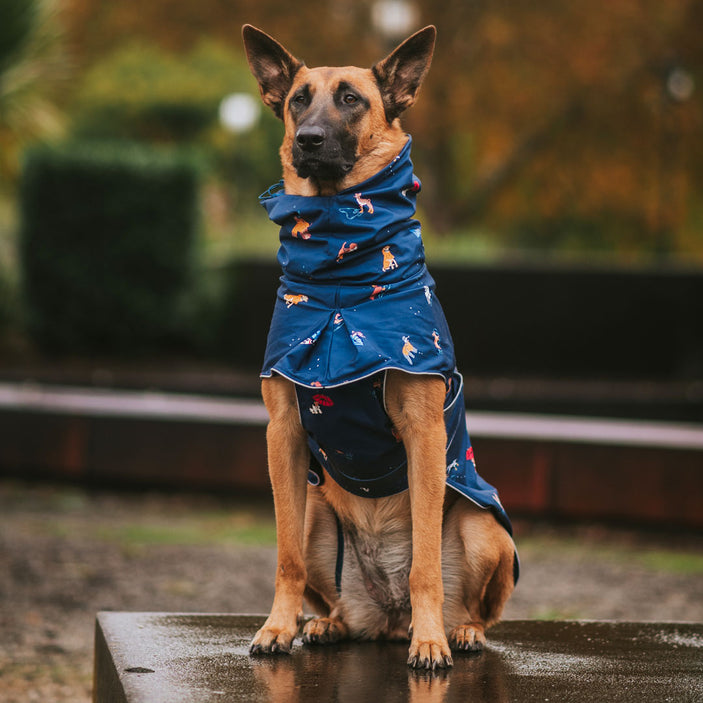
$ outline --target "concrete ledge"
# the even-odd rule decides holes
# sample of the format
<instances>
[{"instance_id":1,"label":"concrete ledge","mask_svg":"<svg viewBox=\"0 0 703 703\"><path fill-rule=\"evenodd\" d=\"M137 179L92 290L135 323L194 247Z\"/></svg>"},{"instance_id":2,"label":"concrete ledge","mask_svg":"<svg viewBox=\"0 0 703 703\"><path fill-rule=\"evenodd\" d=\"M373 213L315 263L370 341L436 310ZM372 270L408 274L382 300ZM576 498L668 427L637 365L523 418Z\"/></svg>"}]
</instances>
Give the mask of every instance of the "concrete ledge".
<instances>
[{"instance_id":1,"label":"concrete ledge","mask_svg":"<svg viewBox=\"0 0 703 703\"><path fill-rule=\"evenodd\" d=\"M106 612L98 614L96 628L94 703L222 703L238 701L265 701L293 703L314 703L318 701L401 701L447 703L471 700L501 703L511 701L612 702L623 703L646 700L685 703L703 700L703 624L508 621L489 632L489 648L479 655L456 655L453 670L433 676L414 673L405 665L407 646L402 643L348 643L325 647L295 647L291 656L249 657L248 644L264 617L258 616Z\"/></svg>"}]
</instances>

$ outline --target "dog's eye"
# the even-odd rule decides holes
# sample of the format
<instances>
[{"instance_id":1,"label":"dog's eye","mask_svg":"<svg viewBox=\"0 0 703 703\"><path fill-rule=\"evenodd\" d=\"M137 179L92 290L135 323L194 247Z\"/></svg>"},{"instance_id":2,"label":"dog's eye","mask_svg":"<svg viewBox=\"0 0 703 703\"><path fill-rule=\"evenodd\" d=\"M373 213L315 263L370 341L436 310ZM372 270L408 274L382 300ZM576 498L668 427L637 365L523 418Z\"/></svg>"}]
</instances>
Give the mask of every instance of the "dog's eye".
<instances>
[{"instance_id":1,"label":"dog's eye","mask_svg":"<svg viewBox=\"0 0 703 703\"><path fill-rule=\"evenodd\" d=\"M304 94L300 94L296 95L293 100L297 104L303 104L306 102L306 98Z\"/></svg>"},{"instance_id":2,"label":"dog's eye","mask_svg":"<svg viewBox=\"0 0 703 703\"><path fill-rule=\"evenodd\" d=\"M343 102L348 105L352 105L358 102L358 97L352 93L348 93L343 96Z\"/></svg>"}]
</instances>

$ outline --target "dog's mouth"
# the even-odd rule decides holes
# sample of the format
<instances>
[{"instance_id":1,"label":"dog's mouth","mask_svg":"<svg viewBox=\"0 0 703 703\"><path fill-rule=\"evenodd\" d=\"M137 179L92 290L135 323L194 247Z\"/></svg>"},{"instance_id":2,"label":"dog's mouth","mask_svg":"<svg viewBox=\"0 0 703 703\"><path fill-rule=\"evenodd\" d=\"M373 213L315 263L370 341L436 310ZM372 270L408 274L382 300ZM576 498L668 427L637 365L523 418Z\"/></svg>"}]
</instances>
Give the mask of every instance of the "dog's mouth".
<instances>
[{"instance_id":1,"label":"dog's mouth","mask_svg":"<svg viewBox=\"0 0 703 703\"><path fill-rule=\"evenodd\" d=\"M317 142L313 138L305 139L297 136L293 144L292 153L292 159L293 165L299 177L304 178L310 178L319 183L335 183L344 179L353 170L356 160L356 141L348 135L338 136L331 127L319 128L319 136ZM313 128L308 126L308 133L317 136L318 132L312 132ZM299 133L305 129L304 125L299 129Z\"/></svg>"},{"instance_id":2,"label":"dog's mouth","mask_svg":"<svg viewBox=\"0 0 703 703\"><path fill-rule=\"evenodd\" d=\"M302 178L312 178L319 181L338 181L345 177L354 167L354 162L343 159L335 159L331 160L323 158L317 155L302 154L296 158L294 155L293 165L298 175Z\"/></svg>"}]
</instances>

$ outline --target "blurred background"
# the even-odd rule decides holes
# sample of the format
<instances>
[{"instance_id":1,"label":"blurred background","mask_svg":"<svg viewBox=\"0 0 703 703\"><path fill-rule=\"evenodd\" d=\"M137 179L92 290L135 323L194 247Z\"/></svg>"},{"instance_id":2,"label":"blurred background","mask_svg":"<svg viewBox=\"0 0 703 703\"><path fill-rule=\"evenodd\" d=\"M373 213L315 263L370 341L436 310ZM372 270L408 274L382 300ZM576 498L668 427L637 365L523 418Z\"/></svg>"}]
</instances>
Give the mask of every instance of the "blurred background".
<instances>
[{"instance_id":1,"label":"blurred background","mask_svg":"<svg viewBox=\"0 0 703 703\"><path fill-rule=\"evenodd\" d=\"M46 275L35 247L79 246L80 231L105 227L95 212L80 212L89 202L105 219L113 209L128 218L123 201L130 199L129 187L112 183L89 195L80 180L98 181L119 166L126 179L179 181L180 186L153 185L172 200L156 218L169 228L172 253L148 252L164 268L161 295L171 299L166 316L110 290L152 327L147 339L121 340L130 349L166 334L211 356L222 350L223 339L212 339L223 294L212 279L237 257L274 255L277 240L255 197L279 177L277 150L282 126L258 104L258 92L242 53L240 27L246 21L261 26L311 65L330 63L371 65L409 33L431 21L439 28L437 52L419 103L406 116L407 129L415 135L413 157L424 186L420 204L429 258L434 262L573 262L625 266L698 265L703 259L703 189L701 7L691 0L660 3L643 0L618 0L595 12L588 2L447 2L438 7L398 0L299 2L294 11L269 2L205 0L197 5L173 0L109 3L92 0L3 0L0 42L0 177L0 332L4 348L25 342L58 351L113 350L119 339L102 340L103 331L82 329L100 320L82 320L81 329L59 331L45 307L61 274ZM48 197L43 188L53 192L51 245L36 207ZM118 263L131 268L129 257L149 244L119 246L105 233ZM95 281L76 281L71 294L92 297ZM118 224L125 240L143 217ZM49 171L63 183L60 192L50 183ZM92 315L100 317L99 301L91 300ZM154 249L169 245L160 241L154 225ZM75 255L96 258L100 252L79 252ZM102 287L115 283L98 275Z\"/></svg>"},{"instance_id":2,"label":"blurred background","mask_svg":"<svg viewBox=\"0 0 703 703\"><path fill-rule=\"evenodd\" d=\"M565 265L623 271L698 270L703 258L702 44L703 10L694 1L617 0L594 12L591 3L447 1L436 7L404 0L301 2L293 9L269 2L206 0L196 5L178 0L108 3L97 0L3 0L0 42L0 351L76 354L175 350L200 359L226 358L255 367L259 357L241 354L242 337L233 338L232 325L247 324L231 312L242 290L233 270L244 257L272 261L277 239L256 197L280 176L277 152L282 130L276 119L261 107L242 52L240 29L245 20L266 29L310 65L329 63L371 65L409 33L430 22L438 25L439 37L433 66L417 104L404 121L414 136L413 158L424 186L419 208L430 262L506 266ZM701 370L699 331L676 330L680 357L639 369L641 373L678 375ZM504 369L502 355L492 368L478 351L473 360L477 372ZM595 369L622 375L647 348L612 369ZM514 368L515 373L545 372L558 353L540 368ZM588 359L564 374L588 375ZM162 212L156 212L151 189L158 193ZM535 303L559 303L551 294ZM630 306L653 305L639 297Z\"/></svg>"},{"instance_id":3,"label":"blurred background","mask_svg":"<svg viewBox=\"0 0 703 703\"><path fill-rule=\"evenodd\" d=\"M417 104L406 115L406 128L414 135L413 158L424 188L418 205L428 257L453 335L471 410L699 424L703 421L703 48L703 8L694 1L617 0L596 12L588 2L445 2L438 8L407 0L299 2L294 9L263 1L204 0L196 6L184 0L108 3L97 0L1 0L0 49L0 382L5 381L5 431L0 436L0 470L22 475L40 469L64 475L171 480L174 459L196 453L192 439L157 447L129 470L114 450L101 451L87 422L53 431L25 423L32 403L47 409L70 401L26 396L28 385L195 393L228 398L258 399L258 375L279 273L276 227L269 222L256 197L280 177L278 152L283 126L262 106L242 50L241 24L251 22L275 36L308 64L373 64L418 27L436 23L439 37L433 64ZM228 483L229 463L190 461L193 482ZM262 469L248 484L267 486ZM639 436L660 436L644 428Z\"/></svg>"},{"instance_id":4,"label":"blurred background","mask_svg":"<svg viewBox=\"0 0 703 703\"><path fill-rule=\"evenodd\" d=\"M276 555L257 380L278 279L276 227L268 221L256 197L280 177L278 151L283 127L261 104L241 47L241 24L261 26L309 65L372 65L409 34L430 22L438 27L437 53L417 103L404 117L423 190L418 202L428 258L455 340L480 472L497 487L516 524L524 575L507 617L702 620L703 457L703 4L694 0L612 0L594 9L593 2L448 0L433 4L399 0L301 0L293 5L267 0L0 0L0 599L0 671L7 700L88 700L93 613L100 608L263 612L269 607Z\"/></svg>"}]
</instances>

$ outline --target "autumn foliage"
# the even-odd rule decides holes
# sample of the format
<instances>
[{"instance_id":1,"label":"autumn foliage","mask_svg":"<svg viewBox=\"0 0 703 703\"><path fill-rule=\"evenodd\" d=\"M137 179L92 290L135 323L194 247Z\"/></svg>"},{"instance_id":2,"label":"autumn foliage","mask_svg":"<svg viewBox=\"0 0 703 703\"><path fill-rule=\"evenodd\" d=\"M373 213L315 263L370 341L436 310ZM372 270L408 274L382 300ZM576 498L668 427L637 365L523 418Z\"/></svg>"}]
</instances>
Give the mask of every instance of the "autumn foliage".
<instances>
[{"instance_id":1,"label":"autumn foliage","mask_svg":"<svg viewBox=\"0 0 703 703\"><path fill-rule=\"evenodd\" d=\"M582 0L490 0L446 0L441 3L418 3L420 26L431 22L438 27L438 44L433 66L419 101L405 122L415 137L414 158L424 186L423 206L435 231L486 226L513 245L546 248L554 246L703 257L703 40L703 4L694 0L614 0L596 4ZM64 0L64 21L75 63L85 69L127 42L143 40L176 54L190 52L204 37L240 52L240 26L247 21L273 34L310 65L359 63L369 65L386 53L394 43L371 26L370 0L284 3L267 0L165 0L105 2L101 0Z\"/></svg>"}]
</instances>

